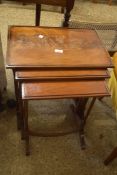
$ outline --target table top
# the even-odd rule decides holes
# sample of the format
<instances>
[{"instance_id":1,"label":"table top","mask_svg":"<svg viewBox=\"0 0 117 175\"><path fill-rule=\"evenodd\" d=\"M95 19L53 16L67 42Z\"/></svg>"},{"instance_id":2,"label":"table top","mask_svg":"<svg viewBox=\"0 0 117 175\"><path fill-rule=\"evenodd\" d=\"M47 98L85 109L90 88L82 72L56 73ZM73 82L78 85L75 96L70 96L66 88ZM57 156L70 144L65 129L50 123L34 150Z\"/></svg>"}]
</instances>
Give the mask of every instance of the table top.
<instances>
[{"instance_id":1,"label":"table top","mask_svg":"<svg viewBox=\"0 0 117 175\"><path fill-rule=\"evenodd\" d=\"M22 70L20 71L16 71L15 74L15 79L18 80L39 80L37 79L42 80L42 79L45 80L50 79L48 80L53 79L57 79L55 80L60 79L86 79L84 80L89 79L102 79L109 78L110 76L108 71L106 70L38 70L40 71L36 70L37 71L33 70L25 70L27 71Z\"/></svg>"},{"instance_id":2,"label":"table top","mask_svg":"<svg viewBox=\"0 0 117 175\"><path fill-rule=\"evenodd\" d=\"M110 94L107 87L105 80L89 81L89 80L87 81L69 81L47 82L30 82L26 83L26 82L22 84L22 98L25 99L44 99L69 98L86 97L96 97L105 96L109 96Z\"/></svg>"},{"instance_id":3,"label":"table top","mask_svg":"<svg viewBox=\"0 0 117 175\"><path fill-rule=\"evenodd\" d=\"M6 67L9 68L34 68L32 67L39 68L57 67L60 68L62 67L67 68L97 68L101 67L102 68L112 67L112 63L109 55L102 44L96 32L92 30L88 30L84 29L84 30L77 29L59 28L39 27L11 26L9 29L8 43L6 61Z\"/></svg>"}]
</instances>

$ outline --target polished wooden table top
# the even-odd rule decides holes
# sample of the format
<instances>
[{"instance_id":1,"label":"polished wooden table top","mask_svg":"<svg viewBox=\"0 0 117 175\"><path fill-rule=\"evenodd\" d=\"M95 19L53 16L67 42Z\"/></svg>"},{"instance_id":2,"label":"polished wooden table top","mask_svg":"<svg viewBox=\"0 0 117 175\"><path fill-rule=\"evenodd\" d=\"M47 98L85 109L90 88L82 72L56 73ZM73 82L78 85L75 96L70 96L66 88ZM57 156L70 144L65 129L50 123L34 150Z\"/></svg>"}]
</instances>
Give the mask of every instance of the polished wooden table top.
<instances>
[{"instance_id":1,"label":"polished wooden table top","mask_svg":"<svg viewBox=\"0 0 117 175\"><path fill-rule=\"evenodd\" d=\"M26 83L26 82L22 84L22 98L25 99L43 99L47 98L45 99L68 98L86 97L109 96L110 94L107 85L105 81L106 80L97 80L92 81L88 80L86 81L67 81L49 82L51 81L45 82L30 82Z\"/></svg>"},{"instance_id":2,"label":"polished wooden table top","mask_svg":"<svg viewBox=\"0 0 117 175\"><path fill-rule=\"evenodd\" d=\"M39 80L37 79L42 80L43 78L43 80L47 79L51 80L49 79L86 79L84 80L89 79L102 79L109 78L110 76L108 71L106 70L97 70L91 69L93 70L38 70L40 71L34 70L29 70L23 71L25 70L16 71L15 75L15 79L18 80Z\"/></svg>"},{"instance_id":3,"label":"polished wooden table top","mask_svg":"<svg viewBox=\"0 0 117 175\"><path fill-rule=\"evenodd\" d=\"M107 52L104 48L96 32L92 30L86 30L72 29L60 28L38 27L29 27L13 26L9 28L8 47L7 52L6 63L8 68L29 68L33 67L40 68L57 67L72 68L70 67L77 68L97 68L101 67L103 68L112 67L112 65L109 54Z\"/></svg>"}]
</instances>

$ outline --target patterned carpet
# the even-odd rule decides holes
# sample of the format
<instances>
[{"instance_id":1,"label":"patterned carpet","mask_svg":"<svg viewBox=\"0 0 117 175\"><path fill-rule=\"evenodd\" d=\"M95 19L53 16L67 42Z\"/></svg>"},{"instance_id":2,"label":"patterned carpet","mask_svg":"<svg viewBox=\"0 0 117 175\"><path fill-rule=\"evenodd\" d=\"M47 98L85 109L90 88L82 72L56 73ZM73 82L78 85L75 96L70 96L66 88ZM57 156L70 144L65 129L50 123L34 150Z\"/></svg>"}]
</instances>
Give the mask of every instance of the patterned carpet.
<instances>
[{"instance_id":1,"label":"patterned carpet","mask_svg":"<svg viewBox=\"0 0 117 175\"><path fill-rule=\"evenodd\" d=\"M66 136L60 137L43 138L31 137L31 156L27 157L25 155L25 145L20 136L20 132L16 128L16 115L15 110L5 109L7 110L0 114L0 175L64 175L112 175L117 174L117 159L110 164L109 166L105 167L103 161L111 151L117 144L116 137L117 139L117 123L115 117L115 111L112 109L111 98L104 98L102 103L97 100L87 122L85 130L87 148L83 152L80 148L78 133L72 134ZM54 100L52 101L40 101L30 102L29 112L30 114L30 126L36 130L40 130L44 132L48 132L52 131L56 132L59 130L63 132L72 129L75 125L73 117L69 107L70 100ZM34 5L29 5L23 6L16 3L4 2L0 6L0 30L2 39L4 55L6 55L8 25L34 25ZM95 4L90 1L81 1L77 0L75 4L71 19L76 19L79 21L117 22L117 7L115 2L111 7L105 2L99 2ZM61 22L64 16L59 12L60 8L57 9L52 7L43 6L41 25L52 26L61 26ZM12 74L11 70L7 70L8 92L9 97L14 97L14 91Z\"/></svg>"}]
</instances>

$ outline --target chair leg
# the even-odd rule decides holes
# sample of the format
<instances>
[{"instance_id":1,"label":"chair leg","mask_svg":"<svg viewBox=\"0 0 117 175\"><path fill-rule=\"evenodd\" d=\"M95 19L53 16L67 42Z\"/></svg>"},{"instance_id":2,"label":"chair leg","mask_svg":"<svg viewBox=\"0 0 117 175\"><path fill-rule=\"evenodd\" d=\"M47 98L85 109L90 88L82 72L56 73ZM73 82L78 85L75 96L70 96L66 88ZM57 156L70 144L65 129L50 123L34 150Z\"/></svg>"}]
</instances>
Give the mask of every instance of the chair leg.
<instances>
[{"instance_id":1,"label":"chair leg","mask_svg":"<svg viewBox=\"0 0 117 175\"><path fill-rule=\"evenodd\" d=\"M64 17L63 27L68 27L69 25L69 20L71 16L70 11L71 13L71 9L66 8L66 12L64 16Z\"/></svg>"},{"instance_id":2,"label":"chair leg","mask_svg":"<svg viewBox=\"0 0 117 175\"><path fill-rule=\"evenodd\" d=\"M64 7L61 8L61 13L65 14L64 13Z\"/></svg>"},{"instance_id":3,"label":"chair leg","mask_svg":"<svg viewBox=\"0 0 117 175\"><path fill-rule=\"evenodd\" d=\"M35 19L35 25L38 26L40 25L40 21L41 11L41 4L36 4L36 8Z\"/></svg>"},{"instance_id":4,"label":"chair leg","mask_svg":"<svg viewBox=\"0 0 117 175\"><path fill-rule=\"evenodd\" d=\"M112 5L112 0L109 0L108 3L110 5Z\"/></svg>"},{"instance_id":5,"label":"chair leg","mask_svg":"<svg viewBox=\"0 0 117 175\"><path fill-rule=\"evenodd\" d=\"M28 101L24 100L23 101L23 111L24 125L24 131L25 135L26 149L26 154L27 156L30 155L30 151L29 138L29 134L28 121Z\"/></svg>"},{"instance_id":6,"label":"chair leg","mask_svg":"<svg viewBox=\"0 0 117 175\"><path fill-rule=\"evenodd\" d=\"M117 147L115 147L111 153L106 159L104 162L105 165L107 165L114 160L117 156Z\"/></svg>"}]
</instances>

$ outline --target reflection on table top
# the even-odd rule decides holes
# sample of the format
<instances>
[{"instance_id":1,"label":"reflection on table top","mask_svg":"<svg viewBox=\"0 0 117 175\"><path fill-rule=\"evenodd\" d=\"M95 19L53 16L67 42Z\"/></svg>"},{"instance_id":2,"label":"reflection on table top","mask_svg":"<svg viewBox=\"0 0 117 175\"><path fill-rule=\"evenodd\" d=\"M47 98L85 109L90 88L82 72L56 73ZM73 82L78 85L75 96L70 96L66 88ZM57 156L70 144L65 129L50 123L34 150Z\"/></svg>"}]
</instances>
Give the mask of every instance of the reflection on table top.
<instances>
[{"instance_id":1,"label":"reflection on table top","mask_svg":"<svg viewBox=\"0 0 117 175\"><path fill-rule=\"evenodd\" d=\"M103 46L95 31L91 30L87 30L60 28L38 27L21 27L15 26L9 28L8 48L7 53L6 63L8 68L27 67L63 67L78 67L82 68L103 67L103 68L112 67L112 65L109 54L107 52Z\"/></svg>"}]
</instances>

